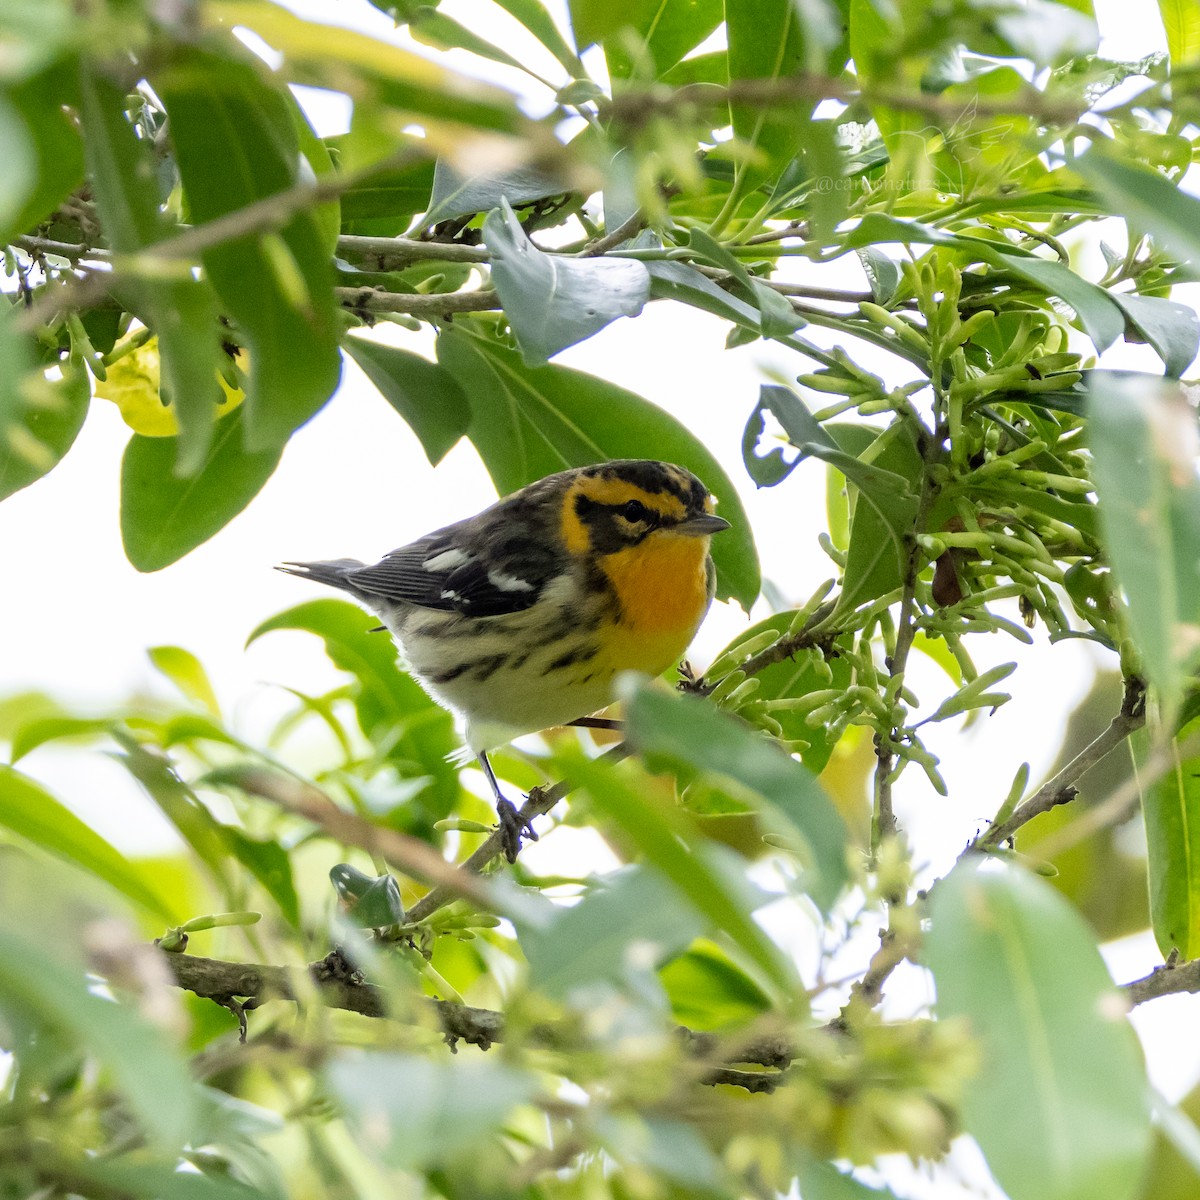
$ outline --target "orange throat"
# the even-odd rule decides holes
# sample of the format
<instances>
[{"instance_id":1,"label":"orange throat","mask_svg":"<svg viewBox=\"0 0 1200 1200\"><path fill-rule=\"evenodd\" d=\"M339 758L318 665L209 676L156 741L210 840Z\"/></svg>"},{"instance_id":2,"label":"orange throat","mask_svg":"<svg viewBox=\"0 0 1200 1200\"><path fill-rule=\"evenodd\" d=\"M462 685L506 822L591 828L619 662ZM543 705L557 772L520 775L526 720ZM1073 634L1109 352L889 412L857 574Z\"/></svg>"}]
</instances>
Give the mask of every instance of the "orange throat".
<instances>
[{"instance_id":1,"label":"orange throat","mask_svg":"<svg viewBox=\"0 0 1200 1200\"><path fill-rule=\"evenodd\" d=\"M614 631L612 650L612 668L639 670L656 676L669 668L682 655L697 629L709 605L707 562L710 538L663 533L655 535L642 543L606 556L602 563L621 606L620 636Z\"/></svg>"}]
</instances>

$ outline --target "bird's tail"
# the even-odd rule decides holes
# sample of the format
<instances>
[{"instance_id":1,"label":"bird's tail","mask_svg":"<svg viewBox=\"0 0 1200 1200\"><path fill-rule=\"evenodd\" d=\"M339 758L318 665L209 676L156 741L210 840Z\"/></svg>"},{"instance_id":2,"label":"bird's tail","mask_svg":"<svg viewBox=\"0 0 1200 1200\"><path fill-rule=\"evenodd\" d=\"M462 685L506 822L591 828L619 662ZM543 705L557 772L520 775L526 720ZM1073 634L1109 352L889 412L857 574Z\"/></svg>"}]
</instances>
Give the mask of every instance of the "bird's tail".
<instances>
[{"instance_id":1,"label":"bird's tail","mask_svg":"<svg viewBox=\"0 0 1200 1200\"><path fill-rule=\"evenodd\" d=\"M349 559L308 562L289 562L277 565L275 569L354 593L356 590L347 578L350 573L364 565L360 560Z\"/></svg>"}]
</instances>

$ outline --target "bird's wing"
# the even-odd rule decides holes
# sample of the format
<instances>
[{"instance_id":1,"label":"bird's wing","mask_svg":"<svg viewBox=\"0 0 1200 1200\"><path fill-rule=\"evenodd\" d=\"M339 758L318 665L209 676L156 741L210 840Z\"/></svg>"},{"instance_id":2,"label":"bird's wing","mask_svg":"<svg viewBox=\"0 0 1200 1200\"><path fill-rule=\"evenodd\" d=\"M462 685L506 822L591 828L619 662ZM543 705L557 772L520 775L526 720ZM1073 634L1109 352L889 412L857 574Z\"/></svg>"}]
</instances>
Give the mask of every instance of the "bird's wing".
<instances>
[{"instance_id":1,"label":"bird's wing","mask_svg":"<svg viewBox=\"0 0 1200 1200\"><path fill-rule=\"evenodd\" d=\"M359 591L388 600L443 611L456 611L470 617L495 616L527 609L536 602L546 582L556 573L553 553L531 542L517 543L511 539L490 545L487 539L464 537L455 525L388 553L380 562L348 573L348 582Z\"/></svg>"}]
</instances>

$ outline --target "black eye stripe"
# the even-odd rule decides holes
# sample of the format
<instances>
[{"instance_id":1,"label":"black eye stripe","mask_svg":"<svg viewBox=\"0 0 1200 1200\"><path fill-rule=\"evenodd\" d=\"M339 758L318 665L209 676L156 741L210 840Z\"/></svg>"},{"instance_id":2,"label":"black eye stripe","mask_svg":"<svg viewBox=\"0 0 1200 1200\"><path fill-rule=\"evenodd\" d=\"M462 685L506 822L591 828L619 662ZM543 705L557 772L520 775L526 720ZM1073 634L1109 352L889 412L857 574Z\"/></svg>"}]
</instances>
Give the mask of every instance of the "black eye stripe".
<instances>
[{"instance_id":1,"label":"black eye stripe","mask_svg":"<svg viewBox=\"0 0 1200 1200\"><path fill-rule=\"evenodd\" d=\"M630 522L654 522L657 515L649 508L639 500L633 499L614 507L615 512Z\"/></svg>"}]
</instances>

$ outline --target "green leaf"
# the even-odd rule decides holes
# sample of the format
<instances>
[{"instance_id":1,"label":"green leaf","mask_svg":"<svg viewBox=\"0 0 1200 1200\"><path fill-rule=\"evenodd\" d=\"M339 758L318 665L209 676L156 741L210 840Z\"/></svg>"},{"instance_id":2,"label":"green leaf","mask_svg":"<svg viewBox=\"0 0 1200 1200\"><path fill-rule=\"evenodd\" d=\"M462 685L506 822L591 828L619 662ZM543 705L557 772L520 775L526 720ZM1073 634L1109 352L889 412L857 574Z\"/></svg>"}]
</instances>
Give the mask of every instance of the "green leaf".
<instances>
[{"instance_id":1,"label":"green leaf","mask_svg":"<svg viewBox=\"0 0 1200 1200\"><path fill-rule=\"evenodd\" d=\"M163 1148L178 1151L195 1130L199 1097L184 1058L156 1026L141 1018L134 1009L99 996L89 985L86 974L66 961L61 950L8 927L0 927L0 1009L15 1013L36 1030L49 1031L67 1037L104 1066L145 1134Z\"/></svg>"},{"instance_id":2,"label":"green leaf","mask_svg":"<svg viewBox=\"0 0 1200 1200\"><path fill-rule=\"evenodd\" d=\"M175 475L176 439L132 436L124 453L121 476L121 530L126 556L139 571L152 572L170 565L212 537L248 505L274 471L280 456L279 449L249 453L243 449L243 405L216 423L212 444L197 474L182 480Z\"/></svg>"},{"instance_id":3,"label":"green leaf","mask_svg":"<svg viewBox=\"0 0 1200 1200\"><path fill-rule=\"evenodd\" d=\"M672 770L706 771L758 810L776 818L778 827L789 837L799 836L809 850L805 885L815 904L827 914L847 883L847 836L844 824L814 776L772 741L768 740L745 724L697 698L668 693L646 683L635 683L621 695L626 707L626 741L653 764L668 763Z\"/></svg>"},{"instance_id":4,"label":"green leaf","mask_svg":"<svg viewBox=\"0 0 1200 1200\"><path fill-rule=\"evenodd\" d=\"M1179 747L1198 727L1194 721L1179 732L1174 743L1173 769L1145 791L1142 807L1146 831L1151 922L1157 943L1165 958L1175 950L1184 961L1200 955L1200 819L1200 758L1180 760Z\"/></svg>"},{"instance_id":5,"label":"green leaf","mask_svg":"<svg viewBox=\"0 0 1200 1200\"><path fill-rule=\"evenodd\" d=\"M251 837L234 826L222 825L221 834L233 856L250 871L276 903L284 919L295 929L300 929L300 914L299 901L294 882L291 861L288 852L276 841Z\"/></svg>"},{"instance_id":6,"label":"green leaf","mask_svg":"<svg viewBox=\"0 0 1200 1200\"><path fill-rule=\"evenodd\" d=\"M5 113L1 134L5 181L0 187L0 242L6 242L11 236L33 229L79 186L84 175L83 146L79 131L63 106L73 98L69 67L57 63L53 67L11 87L0 101L0 111ZM14 114L23 122L24 136L10 123Z\"/></svg>"},{"instance_id":7,"label":"green leaf","mask_svg":"<svg viewBox=\"0 0 1200 1200\"><path fill-rule=\"evenodd\" d=\"M643 792L631 786L606 763L574 757L562 767L571 779L587 790L598 810L613 822L643 855L714 928L725 933L777 988L779 997L801 997L791 964L753 919L752 912L765 901L765 893L747 894L746 881L737 868L731 870L715 846L695 847L683 814L676 808L649 804Z\"/></svg>"},{"instance_id":8,"label":"green leaf","mask_svg":"<svg viewBox=\"0 0 1200 1200\"><path fill-rule=\"evenodd\" d=\"M870 1187L847 1174L841 1172L831 1163L806 1156L798 1167L798 1181L804 1200L900 1200L891 1189Z\"/></svg>"},{"instance_id":9,"label":"green leaf","mask_svg":"<svg viewBox=\"0 0 1200 1200\"><path fill-rule=\"evenodd\" d=\"M841 689L850 686L852 670L845 656L837 655L826 664L833 677L820 672L806 656L798 656L775 663L756 673L759 686L753 697L754 702L802 697L813 691L829 688ZM837 741L827 725L810 726L806 714L778 708L770 714L780 725L784 741L804 741L808 747L799 753L803 765L816 776L827 766ZM770 630L782 637L789 632L795 613L786 610L759 621L736 638L721 652L722 656L737 646Z\"/></svg>"},{"instance_id":10,"label":"green leaf","mask_svg":"<svg viewBox=\"0 0 1200 1200\"><path fill-rule=\"evenodd\" d=\"M189 651L177 646L160 646L147 649L147 654L154 666L173 683L189 699L199 704L215 717L220 717L220 709L210 681L199 659Z\"/></svg>"},{"instance_id":11,"label":"green leaf","mask_svg":"<svg viewBox=\"0 0 1200 1200\"><path fill-rule=\"evenodd\" d=\"M251 0L212 0L202 11L205 22L228 30L240 25L252 31L282 54L282 74L300 84L318 81L349 91L367 91L375 104L406 125L417 114L438 119L425 134L434 149L450 148L464 137L461 128L445 129L446 124L467 126L473 136L481 129L514 133L530 127L510 93L453 70L449 70L390 41L380 40L340 26L302 19L278 5ZM330 62L337 63L336 76L330 80Z\"/></svg>"},{"instance_id":12,"label":"green leaf","mask_svg":"<svg viewBox=\"0 0 1200 1200\"><path fill-rule=\"evenodd\" d=\"M501 1130L512 1109L530 1099L538 1088L536 1078L496 1060L465 1056L432 1058L387 1052L343 1053L326 1068L325 1077L331 1091L339 1100L349 1123L373 1161L379 1160L396 1169L419 1170L455 1160Z\"/></svg>"},{"instance_id":13,"label":"green leaf","mask_svg":"<svg viewBox=\"0 0 1200 1200\"><path fill-rule=\"evenodd\" d=\"M922 477L923 463L909 425L896 424L875 439L858 455L866 464L909 481L910 486L906 493L894 493L890 503L880 494L860 493L855 501L850 527L849 544L838 609L846 613L861 604L886 594L902 584L907 552L906 535L913 530L919 502L914 490Z\"/></svg>"},{"instance_id":14,"label":"green leaf","mask_svg":"<svg viewBox=\"0 0 1200 1200\"><path fill-rule=\"evenodd\" d=\"M725 0L730 80L777 79L820 68L812 56L815 48L807 44L800 16L800 6L789 0ZM734 133L750 153L750 159L738 168L735 190L744 192L777 171L779 165L791 161L799 147L799 130L814 105L799 101L790 112L787 108L742 104L729 105Z\"/></svg>"},{"instance_id":15,"label":"green leaf","mask_svg":"<svg viewBox=\"0 0 1200 1200\"><path fill-rule=\"evenodd\" d=\"M1098 146L1094 146L1089 153L1073 161L1072 167L1099 190L1111 203L1113 212L1123 217L1135 230L1148 232L1182 262L1191 263L1200 260L1200 201L1154 170L1132 162Z\"/></svg>"},{"instance_id":16,"label":"green leaf","mask_svg":"<svg viewBox=\"0 0 1200 1200\"><path fill-rule=\"evenodd\" d=\"M554 919L547 924L531 923L521 931L521 946L530 966L530 984L551 999L568 1001L574 994L582 1004L595 1003L595 994L588 991L594 984L607 984L620 989L639 986L636 981L682 951L703 931L703 925L692 907L683 904L677 890L655 870L635 865L608 876L569 908L556 909Z\"/></svg>"},{"instance_id":17,"label":"green leaf","mask_svg":"<svg viewBox=\"0 0 1200 1200\"><path fill-rule=\"evenodd\" d=\"M1122 335L1125 325L1123 313L1108 292L1078 275L1063 263L1026 254L1018 254L978 237L951 234L921 223L904 221L882 213L870 213L841 240L846 249L862 249L878 243L925 244L945 246L961 252L967 259L1017 274L1049 295L1058 296L1075 310L1085 331L1101 352L1106 349Z\"/></svg>"},{"instance_id":18,"label":"green leaf","mask_svg":"<svg viewBox=\"0 0 1200 1200\"><path fill-rule=\"evenodd\" d=\"M694 268L679 262L652 261L648 266L651 278L651 294L653 298L675 299L733 322L756 333L762 333L762 316L757 307L727 292Z\"/></svg>"},{"instance_id":19,"label":"green leaf","mask_svg":"<svg viewBox=\"0 0 1200 1200\"><path fill-rule=\"evenodd\" d=\"M694 228L689 231L689 243L697 258L728 271L732 277L737 289L759 311L759 324L763 337L784 339L805 323L784 296L770 288L760 279L751 276L747 269L728 248L719 243L701 228Z\"/></svg>"},{"instance_id":20,"label":"green leaf","mask_svg":"<svg viewBox=\"0 0 1200 1200\"><path fill-rule=\"evenodd\" d=\"M1096 53L1100 34L1092 12L1080 11L1081 6L1076 3L1064 3L1060 0L1032 0L1021 7L997 12L993 29L1015 55L1027 59L1040 68L1055 66L1067 61Z\"/></svg>"},{"instance_id":21,"label":"green leaf","mask_svg":"<svg viewBox=\"0 0 1200 1200\"><path fill-rule=\"evenodd\" d=\"M4 93L0 91L0 155L4 155L5 170L0 175L0 232L7 233L9 229L24 232L18 221L37 186L37 146L20 111Z\"/></svg>"},{"instance_id":22,"label":"green leaf","mask_svg":"<svg viewBox=\"0 0 1200 1200\"><path fill-rule=\"evenodd\" d=\"M600 257L578 258L543 253L528 239L507 200L502 199L499 210L490 212L483 225L484 239L492 256L491 277L526 363L537 367L558 352L593 335L620 316L637 316L650 295L650 279L646 267L638 261Z\"/></svg>"},{"instance_id":23,"label":"green leaf","mask_svg":"<svg viewBox=\"0 0 1200 1200\"><path fill-rule=\"evenodd\" d=\"M417 41L441 50L461 49L500 64L522 70L523 64L498 46L493 44L458 21L433 7L421 5L409 10L407 23L412 34Z\"/></svg>"},{"instance_id":24,"label":"green leaf","mask_svg":"<svg viewBox=\"0 0 1200 1200\"><path fill-rule=\"evenodd\" d=\"M264 1191L257 1187L251 1188L233 1178L206 1175L180 1170L173 1165L136 1160L131 1155L116 1157L107 1156L102 1160L88 1158L77 1164L70 1164L70 1176L92 1181L102 1190L95 1194L151 1198L155 1200L264 1200Z\"/></svg>"},{"instance_id":25,"label":"green leaf","mask_svg":"<svg viewBox=\"0 0 1200 1200\"><path fill-rule=\"evenodd\" d=\"M901 277L898 265L887 254L872 245L856 251L865 272L874 302L884 307L890 304L896 293Z\"/></svg>"},{"instance_id":26,"label":"green leaf","mask_svg":"<svg viewBox=\"0 0 1200 1200\"><path fill-rule=\"evenodd\" d=\"M13 328L14 309L0 305L0 501L39 479L61 461L79 433L88 411L90 396L89 376L84 368L64 366L62 379L53 382L33 368L31 344Z\"/></svg>"},{"instance_id":27,"label":"green leaf","mask_svg":"<svg viewBox=\"0 0 1200 1200\"><path fill-rule=\"evenodd\" d=\"M610 26L604 36L606 61L611 76L618 81L632 77L650 80L660 79L690 51L711 35L725 15L722 0L636 0L618 5L599 3L594 0L574 0L571 6L573 16L578 11L589 29Z\"/></svg>"},{"instance_id":28,"label":"green leaf","mask_svg":"<svg viewBox=\"0 0 1200 1200\"><path fill-rule=\"evenodd\" d=\"M86 718L59 715L36 718L20 725L14 733L11 748L11 762L15 764L41 745L54 740L76 738L90 738L108 732L113 722L108 717Z\"/></svg>"},{"instance_id":29,"label":"green leaf","mask_svg":"<svg viewBox=\"0 0 1200 1200\"><path fill-rule=\"evenodd\" d=\"M389 221L393 228L405 228L414 215L429 208L434 175L434 163L426 160L402 168L382 167L357 180L352 188L341 195L341 215L344 224L350 227L361 221L383 218ZM328 144L336 149L351 135L328 139Z\"/></svg>"},{"instance_id":30,"label":"green leaf","mask_svg":"<svg viewBox=\"0 0 1200 1200\"><path fill-rule=\"evenodd\" d=\"M368 631L375 622L356 606L339 600L322 599L295 606L260 623L247 640L248 645L272 630L303 630L322 638L327 653L334 665L354 675L357 684L353 697L360 728L372 742L388 748L388 757L406 778L429 777L432 781L422 796L423 806L406 805L406 815L412 820L423 817L428 826L451 811L459 796L457 771L446 759L458 744L451 714L434 703L412 677L401 670L392 639Z\"/></svg>"},{"instance_id":31,"label":"green leaf","mask_svg":"<svg viewBox=\"0 0 1200 1200\"><path fill-rule=\"evenodd\" d=\"M191 475L200 469L211 444L218 403L223 397L216 377L222 362L215 297L208 282L196 279L185 268L172 279L135 278L127 285L132 305L148 326L158 334L162 393L174 402L181 433L172 442L178 474ZM85 69L81 75L82 117L87 162L100 218L111 248L119 254L136 255L163 238L168 231L158 211L155 166L148 143L136 135L125 114L126 90L93 70Z\"/></svg>"},{"instance_id":32,"label":"green leaf","mask_svg":"<svg viewBox=\"0 0 1200 1200\"><path fill-rule=\"evenodd\" d=\"M1123 317L1113 295L1076 274L1065 264L1059 261L1005 254L1000 256L1001 261L995 263L1024 277L1050 295L1059 297L1074 309L1084 330L1092 340L1098 351L1103 352L1120 337L1124 329Z\"/></svg>"},{"instance_id":33,"label":"green leaf","mask_svg":"<svg viewBox=\"0 0 1200 1200\"><path fill-rule=\"evenodd\" d=\"M718 500L719 511L734 527L713 540L712 553L718 572L717 598L734 598L747 609L759 593L760 577L752 533L733 484L708 450L677 421L643 398L596 377L556 365L532 368L523 363L520 355L487 336L481 323L463 320L444 330L438 338L438 361L453 374L472 403L472 423L468 432L500 493L505 495L553 472L612 459L654 457L681 465L700 477Z\"/></svg>"},{"instance_id":34,"label":"green leaf","mask_svg":"<svg viewBox=\"0 0 1200 1200\"><path fill-rule=\"evenodd\" d=\"M1151 376L1103 373L1092 379L1089 400L1089 442L1092 450L1103 540L1116 580L1128 600L1130 625L1150 681L1158 690L1165 725L1170 725L1182 698L1185 679L1200 657L1200 484L1196 477L1197 430L1195 412L1179 384Z\"/></svg>"},{"instance_id":35,"label":"green leaf","mask_svg":"<svg viewBox=\"0 0 1200 1200\"><path fill-rule=\"evenodd\" d=\"M550 51L573 78L586 78L586 72L575 51L565 38L552 17L540 0L494 0L497 5L516 19Z\"/></svg>"},{"instance_id":36,"label":"green leaf","mask_svg":"<svg viewBox=\"0 0 1200 1200\"><path fill-rule=\"evenodd\" d=\"M1173 69L1192 66L1200 61L1200 9L1190 0L1158 0L1159 11L1166 33L1168 51Z\"/></svg>"},{"instance_id":37,"label":"green leaf","mask_svg":"<svg viewBox=\"0 0 1200 1200\"><path fill-rule=\"evenodd\" d=\"M157 893L147 885L133 865L122 855L35 781L9 767L0 766L0 824L17 835L107 883L145 910L174 924L176 916Z\"/></svg>"},{"instance_id":38,"label":"green leaf","mask_svg":"<svg viewBox=\"0 0 1200 1200\"><path fill-rule=\"evenodd\" d=\"M1200 322L1195 311L1187 305L1166 298L1110 292L1112 299L1119 305L1131 324L1162 359L1168 376L1177 379L1190 367L1200 347Z\"/></svg>"},{"instance_id":39,"label":"green leaf","mask_svg":"<svg viewBox=\"0 0 1200 1200\"><path fill-rule=\"evenodd\" d=\"M534 201L564 195L570 189L563 179L533 167L521 167L502 172L465 176L444 160L439 159L434 167L432 191L427 211L421 221L421 226L430 226L444 221L478 213L489 213L506 200L512 206L520 206Z\"/></svg>"},{"instance_id":40,"label":"green leaf","mask_svg":"<svg viewBox=\"0 0 1200 1200\"><path fill-rule=\"evenodd\" d=\"M417 436L431 464L436 465L467 431L470 420L469 402L453 376L444 368L417 355L383 343L348 335L342 347L360 367L387 401L408 424Z\"/></svg>"},{"instance_id":41,"label":"green leaf","mask_svg":"<svg viewBox=\"0 0 1200 1200\"><path fill-rule=\"evenodd\" d=\"M218 879L222 878L226 864L227 850L220 825L192 790L177 774L170 759L164 754L141 745L128 731L114 728L111 734L123 750L114 756L132 775L205 864Z\"/></svg>"},{"instance_id":42,"label":"green leaf","mask_svg":"<svg viewBox=\"0 0 1200 1200\"><path fill-rule=\"evenodd\" d=\"M320 218L311 210L300 210L276 231L248 234L222 242L202 255L208 279L248 345L250 382L247 390L245 444L249 454L280 450L292 432L326 403L340 379L339 323L332 287L333 278ZM153 82L167 109L179 171L192 220L202 225L298 185L299 142L289 102L252 67L194 49L176 56L169 67L154 75Z\"/></svg>"},{"instance_id":43,"label":"green leaf","mask_svg":"<svg viewBox=\"0 0 1200 1200\"><path fill-rule=\"evenodd\" d=\"M705 1196L717 1200L736 1194L723 1164L697 1127L682 1119L669 1119L660 1115L617 1114L610 1110L597 1114L596 1133L603 1151L624 1168L634 1167L655 1181L657 1187L676 1185L689 1200L699 1200ZM659 1193L665 1195L680 1195L674 1188Z\"/></svg>"},{"instance_id":44,"label":"green leaf","mask_svg":"<svg viewBox=\"0 0 1200 1200\"><path fill-rule=\"evenodd\" d=\"M700 941L660 970L659 975L671 1004L673 1018L689 1028L710 1031L745 1025L771 1009L771 999L749 975L736 965L714 942Z\"/></svg>"},{"instance_id":45,"label":"green leaf","mask_svg":"<svg viewBox=\"0 0 1200 1200\"><path fill-rule=\"evenodd\" d=\"M762 385L758 402L747 423L743 438L743 458L749 474L759 486L773 486L788 476L803 459L810 456L820 458L834 466L859 489L868 504L877 509L882 519L890 523L897 501L910 502L914 499L908 478L842 451L834 438L813 416L801 399L789 389L778 385ZM765 415L769 411L786 432L790 444L801 452L790 464L785 460L781 449L775 448L765 455L759 455L756 449L765 428ZM891 529L897 541L907 529L906 525Z\"/></svg>"},{"instance_id":46,"label":"green leaf","mask_svg":"<svg viewBox=\"0 0 1200 1200\"><path fill-rule=\"evenodd\" d=\"M1086 923L1050 886L1031 874L967 859L934 888L924 955L936 981L939 1016L968 1018L984 1054L980 1071L970 1084L961 1110L965 1129L977 1140L997 1181L1011 1200L1133 1200L1151 1147L1146 1075L1138 1043Z\"/></svg>"}]
</instances>

